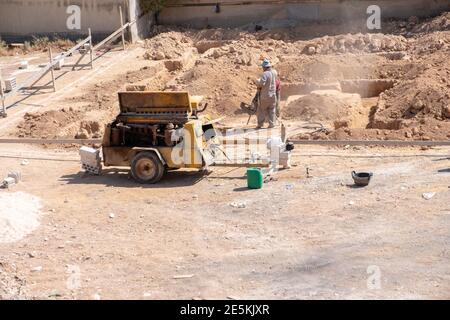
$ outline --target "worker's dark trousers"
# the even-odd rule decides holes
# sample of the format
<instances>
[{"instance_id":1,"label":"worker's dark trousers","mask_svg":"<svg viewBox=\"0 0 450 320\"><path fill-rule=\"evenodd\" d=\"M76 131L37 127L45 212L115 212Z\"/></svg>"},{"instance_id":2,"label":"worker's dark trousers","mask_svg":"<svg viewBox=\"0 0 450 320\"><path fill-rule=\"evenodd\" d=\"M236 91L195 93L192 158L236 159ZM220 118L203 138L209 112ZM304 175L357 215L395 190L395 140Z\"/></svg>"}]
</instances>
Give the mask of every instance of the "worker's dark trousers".
<instances>
[{"instance_id":1,"label":"worker's dark trousers","mask_svg":"<svg viewBox=\"0 0 450 320\"><path fill-rule=\"evenodd\" d=\"M270 100L262 100L260 101L260 105L257 110L257 117L258 127L262 127L267 118L270 127L272 127L275 125L276 117L276 99L272 99Z\"/></svg>"}]
</instances>

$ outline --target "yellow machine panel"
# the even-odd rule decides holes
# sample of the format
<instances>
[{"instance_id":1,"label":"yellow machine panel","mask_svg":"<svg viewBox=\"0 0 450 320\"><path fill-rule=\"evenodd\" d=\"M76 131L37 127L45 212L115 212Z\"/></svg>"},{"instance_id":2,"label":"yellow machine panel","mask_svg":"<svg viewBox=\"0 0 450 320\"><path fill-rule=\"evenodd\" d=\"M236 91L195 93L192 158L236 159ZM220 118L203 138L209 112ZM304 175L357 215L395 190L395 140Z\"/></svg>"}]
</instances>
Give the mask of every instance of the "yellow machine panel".
<instances>
[{"instance_id":1,"label":"yellow machine panel","mask_svg":"<svg viewBox=\"0 0 450 320\"><path fill-rule=\"evenodd\" d=\"M166 112L172 109L172 111L192 113L191 100L188 92L176 92L154 91L129 91L125 92L119 92L119 102L121 113L135 112L139 112L139 113L148 111L157 112L155 111Z\"/></svg>"}]
</instances>

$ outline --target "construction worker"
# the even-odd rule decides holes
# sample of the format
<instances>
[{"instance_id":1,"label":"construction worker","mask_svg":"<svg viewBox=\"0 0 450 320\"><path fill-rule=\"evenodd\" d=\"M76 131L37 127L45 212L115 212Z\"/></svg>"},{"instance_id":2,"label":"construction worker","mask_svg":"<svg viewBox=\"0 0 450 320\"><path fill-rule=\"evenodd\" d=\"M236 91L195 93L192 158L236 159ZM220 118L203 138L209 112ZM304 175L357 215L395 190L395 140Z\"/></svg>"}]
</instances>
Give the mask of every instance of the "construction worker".
<instances>
[{"instance_id":1,"label":"construction worker","mask_svg":"<svg viewBox=\"0 0 450 320\"><path fill-rule=\"evenodd\" d=\"M258 129L262 127L267 118L269 123L269 128L273 128L275 126L276 116L277 94L276 90L277 76L277 72L273 69L269 60L265 58L262 64L263 72L262 77L255 81L259 92L259 105L257 111L257 121L258 123L256 128Z\"/></svg>"}]
</instances>

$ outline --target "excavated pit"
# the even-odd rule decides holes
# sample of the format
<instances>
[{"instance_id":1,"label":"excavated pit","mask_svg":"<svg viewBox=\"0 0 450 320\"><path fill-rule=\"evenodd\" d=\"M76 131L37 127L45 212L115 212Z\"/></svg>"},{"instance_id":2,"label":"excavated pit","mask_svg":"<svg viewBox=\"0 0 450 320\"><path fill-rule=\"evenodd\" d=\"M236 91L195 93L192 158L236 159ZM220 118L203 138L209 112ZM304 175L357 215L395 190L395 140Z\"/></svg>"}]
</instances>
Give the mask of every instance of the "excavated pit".
<instances>
[{"instance_id":1,"label":"excavated pit","mask_svg":"<svg viewBox=\"0 0 450 320\"><path fill-rule=\"evenodd\" d=\"M396 80L390 79L351 79L347 80L342 80L330 83L289 83L283 84L283 93L282 100L286 100L293 95L301 95L308 94L316 90L336 90L344 93L359 94L363 98L367 98L378 97L383 92L394 87Z\"/></svg>"},{"instance_id":2,"label":"excavated pit","mask_svg":"<svg viewBox=\"0 0 450 320\"><path fill-rule=\"evenodd\" d=\"M378 97L382 93L387 90L393 88L396 82L395 80L391 79L358 79L356 80L344 80L340 81L340 85L343 92L348 93L355 93L359 94L363 98L367 98Z\"/></svg>"},{"instance_id":3,"label":"excavated pit","mask_svg":"<svg viewBox=\"0 0 450 320\"><path fill-rule=\"evenodd\" d=\"M288 119L297 119L305 121L319 121L333 129L346 128L369 128L373 126L373 116L376 111L380 95L387 90L392 88L395 84L395 80L389 79L351 79L322 84L316 83L290 83L283 86L282 104L283 108L283 118Z\"/></svg>"}]
</instances>

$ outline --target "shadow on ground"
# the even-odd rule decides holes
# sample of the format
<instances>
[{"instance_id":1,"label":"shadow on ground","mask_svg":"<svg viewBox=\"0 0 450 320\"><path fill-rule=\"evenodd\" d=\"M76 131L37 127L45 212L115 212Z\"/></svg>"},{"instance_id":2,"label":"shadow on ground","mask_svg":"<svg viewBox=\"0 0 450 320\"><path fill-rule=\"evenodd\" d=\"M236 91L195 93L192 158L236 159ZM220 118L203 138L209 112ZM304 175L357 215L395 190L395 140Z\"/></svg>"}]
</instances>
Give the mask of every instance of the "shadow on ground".
<instances>
[{"instance_id":1,"label":"shadow on ground","mask_svg":"<svg viewBox=\"0 0 450 320\"><path fill-rule=\"evenodd\" d=\"M89 184L133 188L166 188L190 186L195 185L208 175L205 172L199 171L186 171L182 170L172 171L168 171L162 179L162 180L155 184L141 184L132 179L129 170L117 169L103 170L102 175L92 175L85 172L79 172L75 174L64 175L58 180L67 182L69 184Z\"/></svg>"}]
</instances>

